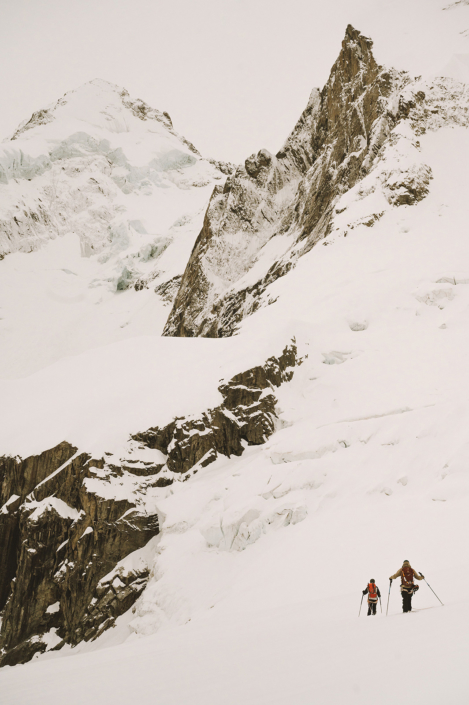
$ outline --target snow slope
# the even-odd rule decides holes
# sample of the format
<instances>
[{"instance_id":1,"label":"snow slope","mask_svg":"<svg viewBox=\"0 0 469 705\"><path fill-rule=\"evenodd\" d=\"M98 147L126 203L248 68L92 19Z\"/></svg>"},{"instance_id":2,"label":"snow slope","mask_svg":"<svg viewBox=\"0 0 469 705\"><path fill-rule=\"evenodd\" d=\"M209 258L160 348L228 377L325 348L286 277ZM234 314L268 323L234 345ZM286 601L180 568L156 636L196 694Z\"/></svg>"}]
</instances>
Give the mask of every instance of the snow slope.
<instances>
[{"instance_id":1,"label":"snow slope","mask_svg":"<svg viewBox=\"0 0 469 705\"><path fill-rule=\"evenodd\" d=\"M165 425L175 417L199 413L218 404L222 398L218 388L221 379L228 379L238 372L263 363L272 353L279 353L291 334L291 328L285 327L278 341L265 340L260 333L246 345L245 339L211 341L204 339L179 340L145 335L91 349L81 354L67 357L27 377L19 379L0 379L0 395L3 401L1 415L3 432L0 441L0 454L28 456L60 443L64 438L89 452L99 455L106 451L113 452L125 445L131 433L137 433L155 425Z\"/></svg>"},{"instance_id":2,"label":"snow slope","mask_svg":"<svg viewBox=\"0 0 469 705\"><path fill-rule=\"evenodd\" d=\"M2 376L23 376L58 359L95 346L139 334L160 332L167 316L167 308L202 223L204 211L214 184L226 177L215 165L203 159L193 146L174 132L170 117L129 96L125 90L101 80L94 80L71 92L45 110L37 112L0 146L0 255L7 255L0 263L0 368ZM154 289L159 286L160 295L155 296Z\"/></svg>"},{"instance_id":3,"label":"snow slope","mask_svg":"<svg viewBox=\"0 0 469 705\"><path fill-rule=\"evenodd\" d=\"M372 559L391 534L393 549L408 538L408 530L399 530L395 513L367 507L368 514L365 522L362 511L333 514L306 530L305 523L281 531L283 535L269 541L262 551L244 552L222 566L212 566L208 555L203 570L208 584L220 576L219 568L237 578L231 590L243 595L237 601L227 599L225 588L216 595L213 608L176 628L162 628L157 634L112 648L44 661L3 671L1 675L2 696L9 705L61 701L65 694L71 705L81 705L86 697L91 703L112 702L122 705L132 698L144 703L161 702L167 705L215 703L226 705L268 703L368 703L417 702L462 704L467 701L466 668L468 652L463 625L468 615L467 603L452 593L448 567L432 571L431 585L451 598L442 608L424 583L414 602L422 611L401 615L395 585L391 595L389 615L357 619L361 587L369 577L369 566L384 576L379 585L386 596L386 575L400 563ZM355 571L348 571L331 561L331 552L336 554L339 546L344 557L351 553L345 568L355 565ZM389 524L385 537L379 532L369 545L370 523ZM317 582L330 585L328 598L313 595ZM460 578L467 577L467 566L456 563ZM354 526L353 541L346 531L346 521ZM340 520L340 528L330 530L332 519ZM414 504L410 511L421 513L422 507ZM424 521L435 520L435 512L426 515ZM450 528L456 529L459 513ZM395 555L401 557L400 545Z\"/></svg>"},{"instance_id":4,"label":"snow slope","mask_svg":"<svg viewBox=\"0 0 469 705\"><path fill-rule=\"evenodd\" d=\"M417 205L390 209L371 229L361 224L345 235L339 228L326 244L306 254L294 271L274 284L278 301L245 321L240 336L228 341L178 341L183 343L252 345L261 332L271 343L294 328L301 349L309 354L292 381L279 390L282 426L264 446L249 449L241 458L216 461L190 481L161 489L157 504L164 531L149 546L152 578L133 611L120 618L117 626L94 643L47 654L27 666L3 669L0 675L3 696L7 705L59 702L65 689L70 703L83 703L82 678L86 678L86 702L126 702L131 696L145 703L236 703L380 702L389 703L405 694L404 701L462 704L468 700L465 673L468 651L462 625L469 606L465 585L469 576L465 530L469 489L467 427L469 420L467 361L469 278L465 216L468 175L460 166L469 155L468 130L448 127L421 137L422 154L433 170L430 195ZM401 616L397 584L392 588L389 618L379 615L373 622L357 619L362 587L374 576L385 598L389 577L405 558L424 573L445 604L443 609L424 582L414 600L417 613ZM127 403L109 398L109 412L125 418ZM198 357L199 368L213 365L211 357Z\"/></svg>"},{"instance_id":5,"label":"snow slope","mask_svg":"<svg viewBox=\"0 0 469 705\"><path fill-rule=\"evenodd\" d=\"M111 422L102 435L112 451L139 425L163 423L174 414L195 412L217 402L217 380L253 365L275 352L295 335L301 353L308 356L291 381L276 392L281 410L277 431L264 445L247 449L241 458L219 459L185 483L175 483L154 493L163 531L146 546L144 559L152 569L149 584L133 608L96 641L40 656L29 664L0 670L1 699L8 705L55 704L66 698L71 704L138 701L168 705L263 703L285 705L394 702L462 705L468 700L466 620L469 616L467 541L466 535L469 494L469 377L467 369L469 286L467 227L469 136L467 128L448 122L419 136L418 149L409 135L397 133L383 162L337 204L333 232L301 259L294 270L270 285L275 302L244 320L238 337L222 340L183 340L139 337L81 354L23 379L1 381L3 445L6 452L31 452L60 440L100 446L101 434L90 427ZM385 610L389 577L407 559L424 574L445 604L443 608L423 580L414 601L415 613L402 616L397 585L393 584L388 615L357 619L362 589L373 576L382 592ZM385 199L383 190L394 170L409 163L409 155L432 168L428 197L413 205L397 205Z\"/></svg>"}]
</instances>

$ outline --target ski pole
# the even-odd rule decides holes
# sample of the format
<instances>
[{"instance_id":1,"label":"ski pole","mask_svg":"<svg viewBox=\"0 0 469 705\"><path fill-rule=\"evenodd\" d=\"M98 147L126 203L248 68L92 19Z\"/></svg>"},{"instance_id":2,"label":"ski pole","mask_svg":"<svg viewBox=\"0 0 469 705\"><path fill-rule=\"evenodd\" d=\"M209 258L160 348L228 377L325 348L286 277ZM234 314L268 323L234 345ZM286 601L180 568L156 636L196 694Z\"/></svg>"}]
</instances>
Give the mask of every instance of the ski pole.
<instances>
[{"instance_id":1,"label":"ski pole","mask_svg":"<svg viewBox=\"0 0 469 705\"><path fill-rule=\"evenodd\" d=\"M392 579L390 579L390 583L389 587L388 598L387 605L386 616L388 616L389 601L391 588L392 584Z\"/></svg>"},{"instance_id":2,"label":"ski pole","mask_svg":"<svg viewBox=\"0 0 469 705\"><path fill-rule=\"evenodd\" d=\"M381 612L382 614L382 606L381 597L379 598L380 602L380 606Z\"/></svg>"},{"instance_id":3,"label":"ski pole","mask_svg":"<svg viewBox=\"0 0 469 705\"><path fill-rule=\"evenodd\" d=\"M428 583L422 574L420 573L421 576L424 580L428 586L443 606L444 606L444 604L436 594L429 584Z\"/></svg>"},{"instance_id":4,"label":"ski pole","mask_svg":"<svg viewBox=\"0 0 469 705\"><path fill-rule=\"evenodd\" d=\"M360 616L362 604L364 595L362 594L361 602L360 604L359 615L357 616Z\"/></svg>"}]
</instances>

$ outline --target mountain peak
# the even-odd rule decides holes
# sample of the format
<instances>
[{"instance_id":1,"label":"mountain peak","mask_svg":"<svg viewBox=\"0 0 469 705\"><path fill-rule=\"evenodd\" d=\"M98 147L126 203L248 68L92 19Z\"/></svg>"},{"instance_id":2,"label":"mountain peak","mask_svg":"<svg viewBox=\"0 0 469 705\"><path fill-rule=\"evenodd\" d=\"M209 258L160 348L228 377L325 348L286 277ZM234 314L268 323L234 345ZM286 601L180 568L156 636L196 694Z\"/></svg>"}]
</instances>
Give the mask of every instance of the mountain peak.
<instances>
[{"instance_id":1,"label":"mountain peak","mask_svg":"<svg viewBox=\"0 0 469 705\"><path fill-rule=\"evenodd\" d=\"M64 94L59 100L36 112L27 120L20 124L11 139L16 139L28 131L58 120L69 123L72 121L80 123L75 128L83 130L83 123L113 132L128 132L135 117L140 121L156 121L160 123L173 134L179 137L174 131L172 121L168 113L160 111L151 107L142 100L132 98L126 89L101 78L95 78ZM188 142L184 138L180 138L194 153L198 154L197 150Z\"/></svg>"},{"instance_id":2,"label":"mountain peak","mask_svg":"<svg viewBox=\"0 0 469 705\"><path fill-rule=\"evenodd\" d=\"M340 73L342 79L346 82L353 80L358 73L363 69L376 73L378 67L372 52L373 41L349 24L346 29L345 35L338 58L333 67L331 73L331 77L335 74Z\"/></svg>"},{"instance_id":3,"label":"mountain peak","mask_svg":"<svg viewBox=\"0 0 469 705\"><path fill-rule=\"evenodd\" d=\"M353 27L350 23L346 29L344 41L348 40L347 39L359 42L360 40L364 40L370 44L370 47L373 43L372 39L361 34L361 32Z\"/></svg>"},{"instance_id":4,"label":"mountain peak","mask_svg":"<svg viewBox=\"0 0 469 705\"><path fill-rule=\"evenodd\" d=\"M111 82L98 77L91 80L91 81L86 82L81 86L91 85L95 86L104 90L110 90L120 92L124 90L123 88ZM80 86L75 90L80 90Z\"/></svg>"}]
</instances>

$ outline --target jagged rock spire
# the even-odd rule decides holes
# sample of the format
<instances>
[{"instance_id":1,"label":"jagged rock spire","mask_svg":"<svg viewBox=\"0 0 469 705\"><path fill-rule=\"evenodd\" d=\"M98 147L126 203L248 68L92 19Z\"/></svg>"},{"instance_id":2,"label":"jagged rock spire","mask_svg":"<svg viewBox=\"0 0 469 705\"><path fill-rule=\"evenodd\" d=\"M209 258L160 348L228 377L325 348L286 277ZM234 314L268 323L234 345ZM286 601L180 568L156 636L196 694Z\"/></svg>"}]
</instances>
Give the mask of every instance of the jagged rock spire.
<instances>
[{"instance_id":1,"label":"jagged rock spire","mask_svg":"<svg viewBox=\"0 0 469 705\"><path fill-rule=\"evenodd\" d=\"M247 312L253 313L261 304L260 298L268 285L289 270L298 256L312 247L317 240L326 234L332 205L339 195L352 186L371 166L376 147L389 130L382 99L391 91L391 76L381 71L373 56L371 40L349 25L346 31L341 50L322 91L314 90L306 108L281 150L274 156L263 150L250 157L227 181L224 189L216 188L207 211L204 224L191 256L165 330L165 335L188 336L222 336L231 335ZM306 240L268 268L257 283L235 292L232 288L249 271L267 242L274 236L291 235L290 245Z\"/></svg>"}]
</instances>

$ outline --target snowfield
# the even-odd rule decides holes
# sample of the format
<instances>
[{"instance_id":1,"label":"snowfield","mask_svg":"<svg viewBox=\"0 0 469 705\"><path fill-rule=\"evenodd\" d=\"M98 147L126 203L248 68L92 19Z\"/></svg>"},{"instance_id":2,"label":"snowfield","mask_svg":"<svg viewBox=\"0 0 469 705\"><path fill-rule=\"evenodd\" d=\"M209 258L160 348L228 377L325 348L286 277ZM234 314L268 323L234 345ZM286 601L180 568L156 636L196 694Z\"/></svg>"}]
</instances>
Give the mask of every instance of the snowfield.
<instances>
[{"instance_id":1,"label":"snowfield","mask_svg":"<svg viewBox=\"0 0 469 705\"><path fill-rule=\"evenodd\" d=\"M108 419L132 429L132 415L145 377L149 398L157 396L162 377L151 375L165 346L185 348L174 367L165 366L163 392L171 413L178 394L210 405L217 401L197 388L198 377L189 366L191 385L180 375L197 349L196 366L203 384L214 390L216 378L234 368L233 350L245 350L237 369L248 363L247 351L263 336L274 349L294 330L305 362L278 392L282 426L264 446L248 449L241 458L218 460L189 481L158 490L157 507L164 520L162 533L144 550L153 575L137 606L96 642L44 655L29 665L4 669L0 676L5 703L57 702L66 686L69 703L83 703L82 679L87 678L87 702L127 702L131 696L143 702L186 703L284 703L391 702L406 692L405 701L466 703L465 665L469 654L462 626L469 609L464 585L469 577L465 529L469 489L467 428L469 423L467 358L469 286L465 209L469 177L456 166L469 155L467 132L462 128L444 128L421 139L422 153L434 171L430 195L418 205L390 209L372 228L360 225L345 236L340 228L301 260L294 272L273 284L278 301L247 320L239 337L219 341L146 338L114 344L58 364L83 388L77 369L87 369L99 394L89 398L88 413L106 430ZM423 581L413 603L418 612L402 616L397 583L392 587L388 619L379 613L373 622L357 619L361 588L374 576L386 602L389 577L406 557L423 573L446 605L443 609ZM53 394L64 385L54 366L23 380L2 382L9 395L3 429L26 408L25 429L35 429L25 400ZM82 408L77 406L71 389L71 411L59 405L69 425L68 441L80 441ZM98 352L104 360L139 359L132 371L99 373ZM49 424L36 413L38 429L56 428L57 418L53 404ZM123 380L137 396L120 395ZM22 384L21 399L13 392Z\"/></svg>"},{"instance_id":2,"label":"snowfield","mask_svg":"<svg viewBox=\"0 0 469 705\"><path fill-rule=\"evenodd\" d=\"M168 309L151 289L118 291L103 287L102 263L94 256L83 258L77 234L68 232L30 253L14 252L0 262L2 306L0 365L0 454L32 455L65 440L90 453L143 454L129 443L129 435L220 403L219 382L277 355L294 338L303 359L292 380L276 390L280 415L275 432L264 445L247 447L242 457L219 458L187 481L153 489L151 499L160 518L161 533L120 563L149 566L151 579L136 604L97 640L36 656L30 663L0 670L1 705L129 705L302 705L407 704L464 705L469 701L468 677L469 563L467 544L469 493L469 241L468 237L469 133L465 125L467 88L457 84L461 114L418 137L396 130L392 145L372 172L336 203L332 233L299 260L295 268L268 287L273 303L243 321L238 336L221 339L160 338ZM421 580L411 614L402 614L398 581L393 582L386 616L389 580L406 559L424 575L445 606ZM391 196L394 173L414 175L429 166L428 195L415 205L399 205ZM383 597L375 619L367 619L365 599L358 619L362 589L374 577ZM171 244L177 266L164 272L181 273L196 234L197 214L180 249ZM109 483L109 497L139 489ZM213 186L208 186L195 205L196 213ZM59 642L51 629L50 650Z\"/></svg>"},{"instance_id":3,"label":"snowfield","mask_svg":"<svg viewBox=\"0 0 469 705\"><path fill-rule=\"evenodd\" d=\"M408 547L408 531L398 531L395 514L377 508L366 516L341 512L337 517L341 527L329 538L331 523L327 522L320 537L315 535L321 524L308 531L298 526L283 530L272 543L266 536L264 550L235 555L238 565L224 564L223 569L239 576L233 588L245 594L243 600L228 605L221 590L216 605L201 616L174 629L162 627L157 634L116 647L4 670L2 677L2 696L8 704L59 702L65 693L71 705L80 705L85 701L126 703L131 698L148 704L158 700L168 705L214 703L296 703L304 705L317 701L327 703L395 702L464 703L468 695L464 677L468 654L462 628L468 616L467 603L458 598L441 608L424 583L415 600L421 611L400 615L395 585L391 596L389 617L379 615L373 620L357 620L360 592L337 592L339 582L358 583L380 549L388 534L369 543L369 522L390 523L397 556L404 541ZM353 553L346 566L355 565L355 571L347 572L330 560L330 551L336 553L339 545L344 554ZM449 594L453 581L441 571L432 571L432 584ZM318 582L330 585L328 597L315 599L310 597ZM288 602L271 606L272 594L288 593ZM346 521L353 522L355 541L347 537ZM374 567L386 577L390 566L374 563ZM467 575L466 567L456 563L459 576ZM208 583L214 574L205 568ZM323 566L327 564L329 575L324 576ZM409 506L411 513L422 508Z\"/></svg>"}]
</instances>

